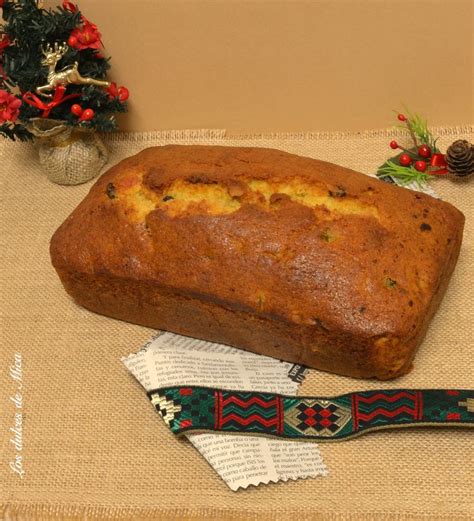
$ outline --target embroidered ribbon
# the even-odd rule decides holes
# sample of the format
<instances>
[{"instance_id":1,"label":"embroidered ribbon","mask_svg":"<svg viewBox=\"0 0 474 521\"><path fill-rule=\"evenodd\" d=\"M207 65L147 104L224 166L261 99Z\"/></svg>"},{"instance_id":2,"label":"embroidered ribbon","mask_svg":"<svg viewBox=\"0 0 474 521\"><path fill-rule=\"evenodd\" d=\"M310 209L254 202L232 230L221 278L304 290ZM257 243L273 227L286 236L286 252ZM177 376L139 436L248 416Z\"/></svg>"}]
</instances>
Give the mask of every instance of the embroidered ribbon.
<instances>
[{"instance_id":1,"label":"embroidered ribbon","mask_svg":"<svg viewBox=\"0 0 474 521\"><path fill-rule=\"evenodd\" d=\"M430 165L434 167L439 167L439 169L437 170L433 170L429 173L433 174L438 175L443 175L448 173L447 167L447 163L445 157L445 155L441 153L434 153L431 158Z\"/></svg>"},{"instance_id":2,"label":"embroidered ribbon","mask_svg":"<svg viewBox=\"0 0 474 521\"><path fill-rule=\"evenodd\" d=\"M355 392L329 398L300 396L286 396L272 393L233 391L195 386L181 386L155 389L146 394L173 433L178 435L190 431L217 431L259 435L268 435L286 438L325 441L346 439L374 430L404 427L426 426L449 427L474 427L474 390L427 390L405 389Z\"/></svg>"},{"instance_id":3,"label":"embroidered ribbon","mask_svg":"<svg viewBox=\"0 0 474 521\"><path fill-rule=\"evenodd\" d=\"M23 100L30 105L35 107L43 111L42 118L47 118L53 108L70 99L81 97L78 93L65 96L64 95L66 89L62 86L58 86L54 93L53 99L48 103L46 103L37 96L31 92L26 92L23 96Z\"/></svg>"}]
</instances>

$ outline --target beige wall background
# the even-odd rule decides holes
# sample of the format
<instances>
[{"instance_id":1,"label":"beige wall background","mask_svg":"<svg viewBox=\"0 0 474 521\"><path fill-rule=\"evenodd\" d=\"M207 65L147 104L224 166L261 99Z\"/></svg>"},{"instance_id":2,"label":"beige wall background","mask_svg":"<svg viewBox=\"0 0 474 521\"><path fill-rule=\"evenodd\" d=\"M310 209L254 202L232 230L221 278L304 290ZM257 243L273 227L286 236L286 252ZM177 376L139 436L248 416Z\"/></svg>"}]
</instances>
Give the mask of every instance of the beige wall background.
<instances>
[{"instance_id":1,"label":"beige wall background","mask_svg":"<svg viewBox=\"0 0 474 521\"><path fill-rule=\"evenodd\" d=\"M466 124L474 122L474 42L474 2L470 0L117 0L77 0L83 13L100 27L107 53L112 56L112 78L131 90L130 113L122 120L122 128L129 130L200 128L224 128L233 133L311 130L352 130L386 127L394 123L392 110L405 106L426 115L432 125Z\"/></svg>"}]
</instances>

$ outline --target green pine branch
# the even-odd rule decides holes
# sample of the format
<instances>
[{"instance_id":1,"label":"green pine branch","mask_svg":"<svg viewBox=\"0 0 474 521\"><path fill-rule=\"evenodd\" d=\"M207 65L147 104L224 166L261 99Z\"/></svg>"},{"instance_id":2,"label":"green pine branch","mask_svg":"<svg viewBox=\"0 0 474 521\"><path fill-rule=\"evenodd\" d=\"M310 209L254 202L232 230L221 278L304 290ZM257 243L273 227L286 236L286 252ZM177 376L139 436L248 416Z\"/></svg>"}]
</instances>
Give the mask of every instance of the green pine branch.
<instances>
[{"instance_id":1,"label":"green pine branch","mask_svg":"<svg viewBox=\"0 0 474 521\"><path fill-rule=\"evenodd\" d=\"M407 116L406 126L404 125L398 125L398 127L406 130L407 126L410 132L418 141L417 145L425 144L429 146L434 153L440 152L436 145L437 140L429 130L427 120L418 114L412 112L404 106L404 110Z\"/></svg>"},{"instance_id":2,"label":"green pine branch","mask_svg":"<svg viewBox=\"0 0 474 521\"><path fill-rule=\"evenodd\" d=\"M34 137L23 125L19 124L9 125L5 123L0 126L0 135L14 141L18 140L21 141L26 141L30 140Z\"/></svg>"},{"instance_id":3,"label":"green pine branch","mask_svg":"<svg viewBox=\"0 0 474 521\"><path fill-rule=\"evenodd\" d=\"M430 178L429 174L417 171L413 166L403 166L391 160L389 160L378 169L377 175L379 178L390 177L397 179L402 185L408 184L415 181L421 188Z\"/></svg>"}]
</instances>

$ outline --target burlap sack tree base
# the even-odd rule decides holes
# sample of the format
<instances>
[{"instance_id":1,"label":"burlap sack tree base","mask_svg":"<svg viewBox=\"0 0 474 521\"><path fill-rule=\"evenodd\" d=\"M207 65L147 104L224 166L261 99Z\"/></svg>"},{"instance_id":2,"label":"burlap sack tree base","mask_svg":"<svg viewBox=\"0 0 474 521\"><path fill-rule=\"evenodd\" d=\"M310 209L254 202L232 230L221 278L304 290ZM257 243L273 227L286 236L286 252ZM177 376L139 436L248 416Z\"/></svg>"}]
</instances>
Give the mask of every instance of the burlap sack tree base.
<instances>
[{"instance_id":1,"label":"burlap sack tree base","mask_svg":"<svg viewBox=\"0 0 474 521\"><path fill-rule=\"evenodd\" d=\"M89 190L91 183L68 188L50 183L40 172L35 151L28 145L1 143L0 153L3 202L1 206L2 270L1 280L2 334L0 392L0 517L11 520L88 519L323 519L332 520L471 519L474 515L472 450L474 439L472 432L461 430L440 431L427 429L373 433L351 441L321 445L330 477L286 482L232 493L188 442L174 438L158 416L143 391L120 361L120 357L136 350L153 334L151 330L96 315L76 306L64 292L49 262L48 243L51 234ZM474 313L472 303L474 251L474 179L455 182L443 178L434 180L433 188L445 199L454 203L466 216L466 230L460 260L446 296L418 354L414 371L393 382L360 381L313 371L301 387L302 395L334 394L374 388L470 388L473 384ZM400 135L398 131L381 131L352 134L299 134L227 137L224 131L178 131L158 133L118 135L107 138L112 163L151 144L192 143L268 146L329 160L365 172L372 172L388 155L387 142ZM16 408L9 398L16 390L8 371L16 351L23 355L24 386L23 481L8 468L16 452L9 440ZM474 140L474 127L435 129L443 149L456 139Z\"/></svg>"},{"instance_id":2,"label":"burlap sack tree base","mask_svg":"<svg viewBox=\"0 0 474 521\"><path fill-rule=\"evenodd\" d=\"M97 133L89 129L74 128L66 125L60 120L37 118L32 118L27 126L28 130L35 136L35 143L38 150L38 159L46 176L52 182L65 185L74 185L86 182L97 176L108 160L108 151Z\"/></svg>"}]
</instances>

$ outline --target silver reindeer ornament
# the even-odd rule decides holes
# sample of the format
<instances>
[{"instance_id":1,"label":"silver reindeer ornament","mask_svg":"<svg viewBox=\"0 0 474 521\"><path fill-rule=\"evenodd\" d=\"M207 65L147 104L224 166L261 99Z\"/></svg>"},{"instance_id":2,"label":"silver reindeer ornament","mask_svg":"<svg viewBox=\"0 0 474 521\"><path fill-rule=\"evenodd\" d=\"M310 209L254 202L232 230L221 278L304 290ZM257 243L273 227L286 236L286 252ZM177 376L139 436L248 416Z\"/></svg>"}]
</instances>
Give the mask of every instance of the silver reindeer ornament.
<instances>
[{"instance_id":1,"label":"silver reindeer ornament","mask_svg":"<svg viewBox=\"0 0 474 521\"><path fill-rule=\"evenodd\" d=\"M94 85L100 87L107 88L110 86L110 82L82 76L78 70L78 63L77 61L72 65L67 66L59 71L56 71L57 62L66 54L68 47L65 43L59 44L55 42L54 48L49 44L42 50L44 57L41 62L43 66L49 67L48 77L47 75L48 84L37 87L36 92L41 95L51 98L53 96L47 92L54 91L57 86L66 86L70 84L83 85Z\"/></svg>"}]
</instances>

